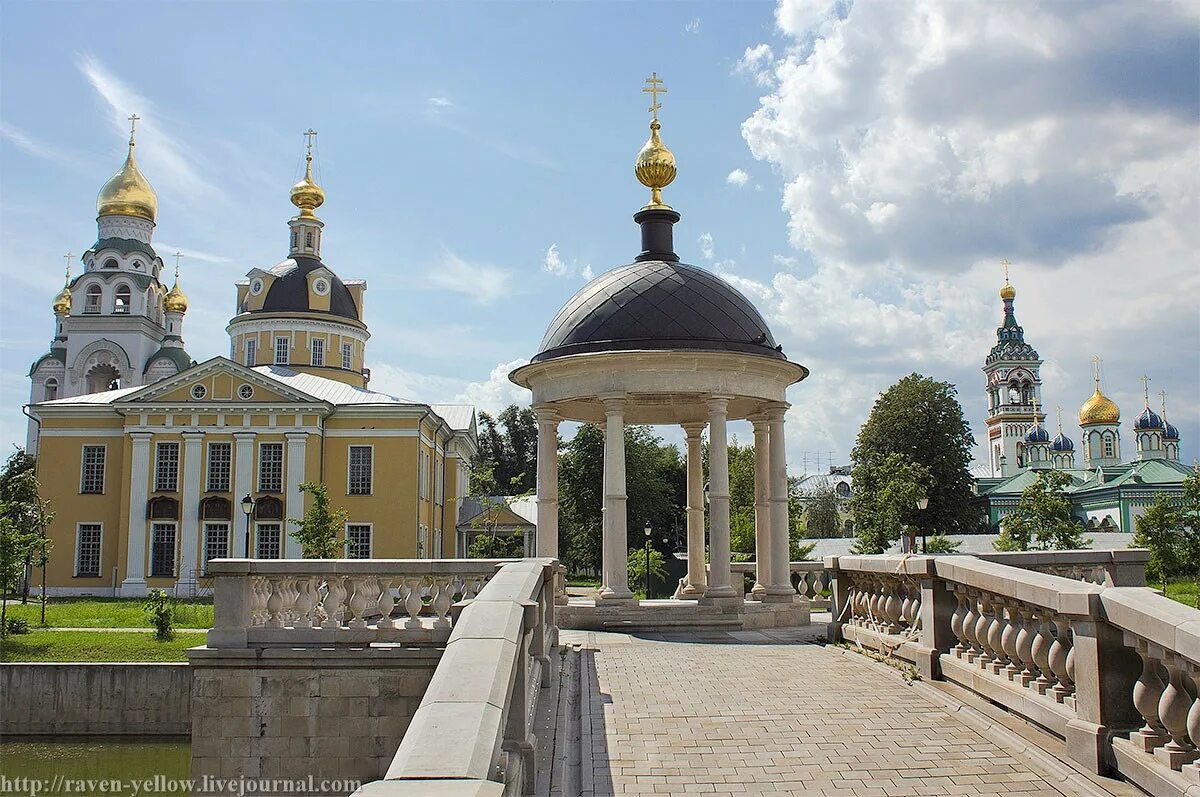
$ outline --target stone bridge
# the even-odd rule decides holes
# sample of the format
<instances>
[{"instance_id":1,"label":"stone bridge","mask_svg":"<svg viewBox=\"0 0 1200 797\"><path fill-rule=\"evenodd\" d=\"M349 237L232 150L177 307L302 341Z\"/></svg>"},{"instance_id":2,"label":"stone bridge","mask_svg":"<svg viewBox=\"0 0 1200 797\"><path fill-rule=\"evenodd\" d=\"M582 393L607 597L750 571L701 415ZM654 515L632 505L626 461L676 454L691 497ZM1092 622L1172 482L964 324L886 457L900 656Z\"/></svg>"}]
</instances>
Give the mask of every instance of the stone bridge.
<instances>
[{"instance_id":1,"label":"stone bridge","mask_svg":"<svg viewBox=\"0 0 1200 797\"><path fill-rule=\"evenodd\" d=\"M207 647L193 650L193 776L349 776L368 781L356 794L366 797L665 794L846 795L1200 795L1200 613L1144 587L1144 551L1082 551L1044 554L842 557L792 565L797 604L813 604L811 624L750 630L730 625L629 629L612 619L605 630L559 630L558 563L543 558L514 561L229 561L216 564L216 621Z\"/></svg>"}]
</instances>

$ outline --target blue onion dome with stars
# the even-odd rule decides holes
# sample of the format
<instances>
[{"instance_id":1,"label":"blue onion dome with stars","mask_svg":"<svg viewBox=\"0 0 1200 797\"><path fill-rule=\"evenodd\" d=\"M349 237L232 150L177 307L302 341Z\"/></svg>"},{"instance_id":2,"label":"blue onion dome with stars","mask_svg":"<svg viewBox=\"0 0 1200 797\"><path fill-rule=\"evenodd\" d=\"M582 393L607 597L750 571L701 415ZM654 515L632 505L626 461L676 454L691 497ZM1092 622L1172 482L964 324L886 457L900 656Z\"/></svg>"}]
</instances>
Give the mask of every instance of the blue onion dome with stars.
<instances>
[{"instance_id":1,"label":"blue onion dome with stars","mask_svg":"<svg viewBox=\"0 0 1200 797\"><path fill-rule=\"evenodd\" d=\"M1180 437L1179 429L1169 422L1164 422L1164 427L1163 440L1179 441Z\"/></svg>"},{"instance_id":2,"label":"blue onion dome with stars","mask_svg":"<svg viewBox=\"0 0 1200 797\"><path fill-rule=\"evenodd\" d=\"M1025 438L1027 443L1046 443L1050 442L1050 437L1047 430L1040 424L1036 424L1027 434Z\"/></svg>"},{"instance_id":3,"label":"blue onion dome with stars","mask_svg":"<svg viewBox=\"0 0 1200 797\"><path fill-rule=\"evenodd\" d=\"M1147 406L1134 422L1133 428L1136 430L1162 430L1164 427L1161 417Z\"/></svg>"},{"instance_id":4,"label":"blue onion dome with stars","mask_svg":"<svg viewBox=\"0 0 1200 797\"><path fill-rule=\"evenodd\" d=\"M1073 442L1063 432L1059 431L1057 435L1053 440L1051 444L1052 450L1062 452L1070 452L1074 450Z\"/></svg>"}]
</instances>

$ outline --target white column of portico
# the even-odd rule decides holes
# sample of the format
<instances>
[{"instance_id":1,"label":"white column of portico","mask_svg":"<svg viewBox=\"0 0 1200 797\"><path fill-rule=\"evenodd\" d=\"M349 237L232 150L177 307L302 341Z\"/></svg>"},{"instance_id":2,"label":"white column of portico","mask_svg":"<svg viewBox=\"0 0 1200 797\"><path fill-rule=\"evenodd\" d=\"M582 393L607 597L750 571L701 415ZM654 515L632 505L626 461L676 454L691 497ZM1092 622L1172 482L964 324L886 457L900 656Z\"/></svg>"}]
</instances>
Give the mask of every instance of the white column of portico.
<instances>
[{"instance_id":1,"label":"white column of portico","mask_svg":"<svg viewBox=\"0 0 1200 797\"><path fill-rule=\"evenodd\" d=\"M150 458L150 446L152 434L148 432L131 432L132 452L126 574L119 591L122 596L141 596L146 594L145 567L147 540L147 505L149 490Z\"/></svg>"},{"instance_id":2,"label":"white column of portico","mask_svg":"<svg viewBox=\"0 0 1200 797\"><path fill-rule=\"evenodd\" d=\"M182 436L184 441L182 494L180 524L180 563L176 586L176 595L190 595L195 581L199 549L199 498L203 467L202 441L205 435L201 432L184 432Z\"/></svg>"},{"instance_id":3,"label":"white column of portico","mask_svg":"<svg viewBox=\"0 0 1200 797\"><path fill-rule=\"evenodd\" d=\"M752 596L760 599L765 592L767 584L771 583L772 537L770 503L769 428L765 414L751 417L754 439L755 467L754 489L755 501L754 506L756 581L752 590Z\"/></svg>"},{"instance_id":4,"label":"white column of portico","mask_svg":"<svg viewBox=\"0 0 1200 797\"><path fill-rule=\"evenodd\" d=\"M305 481L306 449L307 432L290 432L285 434L286 442L286 477L285 518L302 518L304 511L304 497L299 485ZM294 524L285 521L286 530L284 548L284 557L290 559L302 559L302 547L292 534Z\"/></svg>"},{"instance_id":5,"label":"white column of portico","mask_svg":"<svg viewBox=\"0 0 1200 797\"><path fill-rule=\"evenodd\" d=\"M703 491L702 434L705 423L687 423L682 425L686 436L687 456L687 479L686 486L687 508L687 544L688 584L678 594L683 598L698 598L703 596L706 590L707 579L705 555L705 537Z\"/></svg>"},{"instance_id":6,"label":"white column of portico","mask_svg":"<svg viewBox=\"0 0 1200 797\"><path fill-rule=\"evenodd\" d=\"M709 579L704 600L719 599L741 599L742 593L731 586L730 556L730 505L727 430L728 397L713 397L708 400L709 419Z\"/></svg>"},{"instance_id":7,"label":"white column of portico","mask_svg":"<svg viewBox=\"0 0 1200 797\"><path fill-rule=\"evenodd\" d=\"M253 491L253 480L255 468L254 448L255 432L238 432L234 434L235 444L233 513L234 517L230 546L231 556L235 558L250 558L246 543L246 517L239 507L242 498Z\"/></svg>"},{"instance_id":8,"label":"white column of portico","mask_svg":"<svg viewBox=\"0 0 1200 797\"><path fill-rule=\"evenodd\" d=\"M537 475L537 503L536 548L531 548L527 539L526 544L527 555L559 559L559 505L558 438L557 434L561 416L553 409L546 407L535 407L534 411L538 426ZM557 605L566 605L568 601L565 585L561 572L555 580L554 600Z\"/></svg>"},{"instance_id":9,"label":"white column of portico","mask_svg":"<svg viewBox=\"0 0 1200 797\"><path fill-rule=\"evenodd\" d=\"M604 462L603 568L603 582L598 598L603 601L628 600L633 596L628 586L628 568L626 469L624 438L624 417L625 399L621 397L603 398L606 416Z\"/></svg>"},{"instance_id":10,"label":"white column of portico","mask_svg":"<svg viewBox=\"0 0 1200 797\"><path fill-rule=\"evenodd\" d=\"M769 464L771 547L771 575L763 600L768 601L791 601L795 594L790 581L789 505L785 447L785 427L784 420L787 404L777 404L770 407L767 412L769 428Z\"/></svg>"}]
</instances>

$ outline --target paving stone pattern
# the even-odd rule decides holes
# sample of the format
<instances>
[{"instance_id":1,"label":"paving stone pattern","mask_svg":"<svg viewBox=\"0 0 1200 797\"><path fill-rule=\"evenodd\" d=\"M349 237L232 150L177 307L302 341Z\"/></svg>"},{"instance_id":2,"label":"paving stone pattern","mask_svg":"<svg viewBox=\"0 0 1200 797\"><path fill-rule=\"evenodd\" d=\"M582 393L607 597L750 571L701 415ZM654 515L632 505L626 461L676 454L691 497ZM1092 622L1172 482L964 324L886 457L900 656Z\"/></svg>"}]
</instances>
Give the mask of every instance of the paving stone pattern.
<instances>
[{"instance_id":1,"label":"paving stone pattern","mask_svg":"<svg viewBox=\"0 0 1200 797\"><path fill-rule=\"evenodd\" d=\"M590 731L591 767L583 772L584 795L673 794L849 797L1063 795L1035 771L908 687L899 674L849 651L814 644L814 629L677 635L638 635L563 631L561 642L584 645L581 670L585 744Z\"/></svg>"}]
</instances>

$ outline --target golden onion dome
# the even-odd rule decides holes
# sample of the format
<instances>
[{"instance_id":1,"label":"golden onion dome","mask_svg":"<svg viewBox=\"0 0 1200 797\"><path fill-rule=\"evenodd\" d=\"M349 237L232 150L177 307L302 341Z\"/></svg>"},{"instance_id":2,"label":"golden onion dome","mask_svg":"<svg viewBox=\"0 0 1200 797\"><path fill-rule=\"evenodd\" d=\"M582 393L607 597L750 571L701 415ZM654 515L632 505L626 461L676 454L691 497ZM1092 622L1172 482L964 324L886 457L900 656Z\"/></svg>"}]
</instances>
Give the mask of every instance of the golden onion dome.
<instances>
[{"instance_id":1,"label":"golden onion dome","mask_svg":"<svg viewBox=\"0 0 1200 797\"><path fill-rule=\"evenodd\" d=\"M1010 301L1014 299L1016 295L1015 288L1006 280L1005 284L1000 290L999 295L1002 300Z\"/></svg>"},{"instance_id":2,"label":"golden onion dome","mask_svg":"<svg viewBox=\"0 0 1200 797\"><path fill-rule=\"evenodd\" d=\"M325 199L325 194L322 188L312 179L312 156L310 148L306 161L306 172L304 178L293 186L290 193L291 202L301 210L300 216L308 218L315 218L314 210L322 205Z\"/></svg>"},{"instance_id":3,"label":"golden onion dome","mask_svg":"<svg viewBox=\"0 0 1200 797\"><path fill-rule=\"evenodd\" d=\"M1115 424L1119 422L1120 416L1119 409L1116 403L1103 394L1097 384L1094 394L1080 407L1079 420L1081 426L1097 424Z\"/></svg>"},{"instance_id":4,"label":"golden onion dome","mask_svg":"<svg viewBox=\"0 0 1200 797\"><path fill-rule=\"evenodd\" d=\"M127 157L121 169L107 181L100 191L97 200L98 217L113 216L129 216L141 218L152 222L156 220L158 206L156 193L148 181L137 167L134 156L134 141L131 136Z\"/></svg>"},{"instance_id":5,"label":"golden onion dome","mask_svg":"<svg viewBox=\"0 0 1200 797\"><path fill-rule=\"evenodd\" d=\"M55 298L53 302L53 310L56 315L70 315L72 296L69 285L64 285L62 289Z\"/></svg>"},{"instance_id":6,"label":"golden onion dome","mask_svg":"<svg viewBox=\"0 0 1200 797\"><path fill-rule=\"evenodd\" d=\"M179 282L178 273L176 273L175 283L164 299L165 310L169 312L182 313L186 313L188 308L188 299L186 295L182 290Z\"/></svg>"},{"instance_id":7,"label":"golden onion dome","mask_svg":"<svg viewBox=\"0 0 1200 797\"><path fill-rule=\"evenodd\" d=\"M662 143L659 131L661 126L657 118L650 123L651 134L649 139L638 154L635 166L635 173L639 182L652 190L651 202L642 209L670 209L669 205L662 202L661 190L672 183L676 176L676 162L673 153Z\"/></svg>"}]
</instances>

